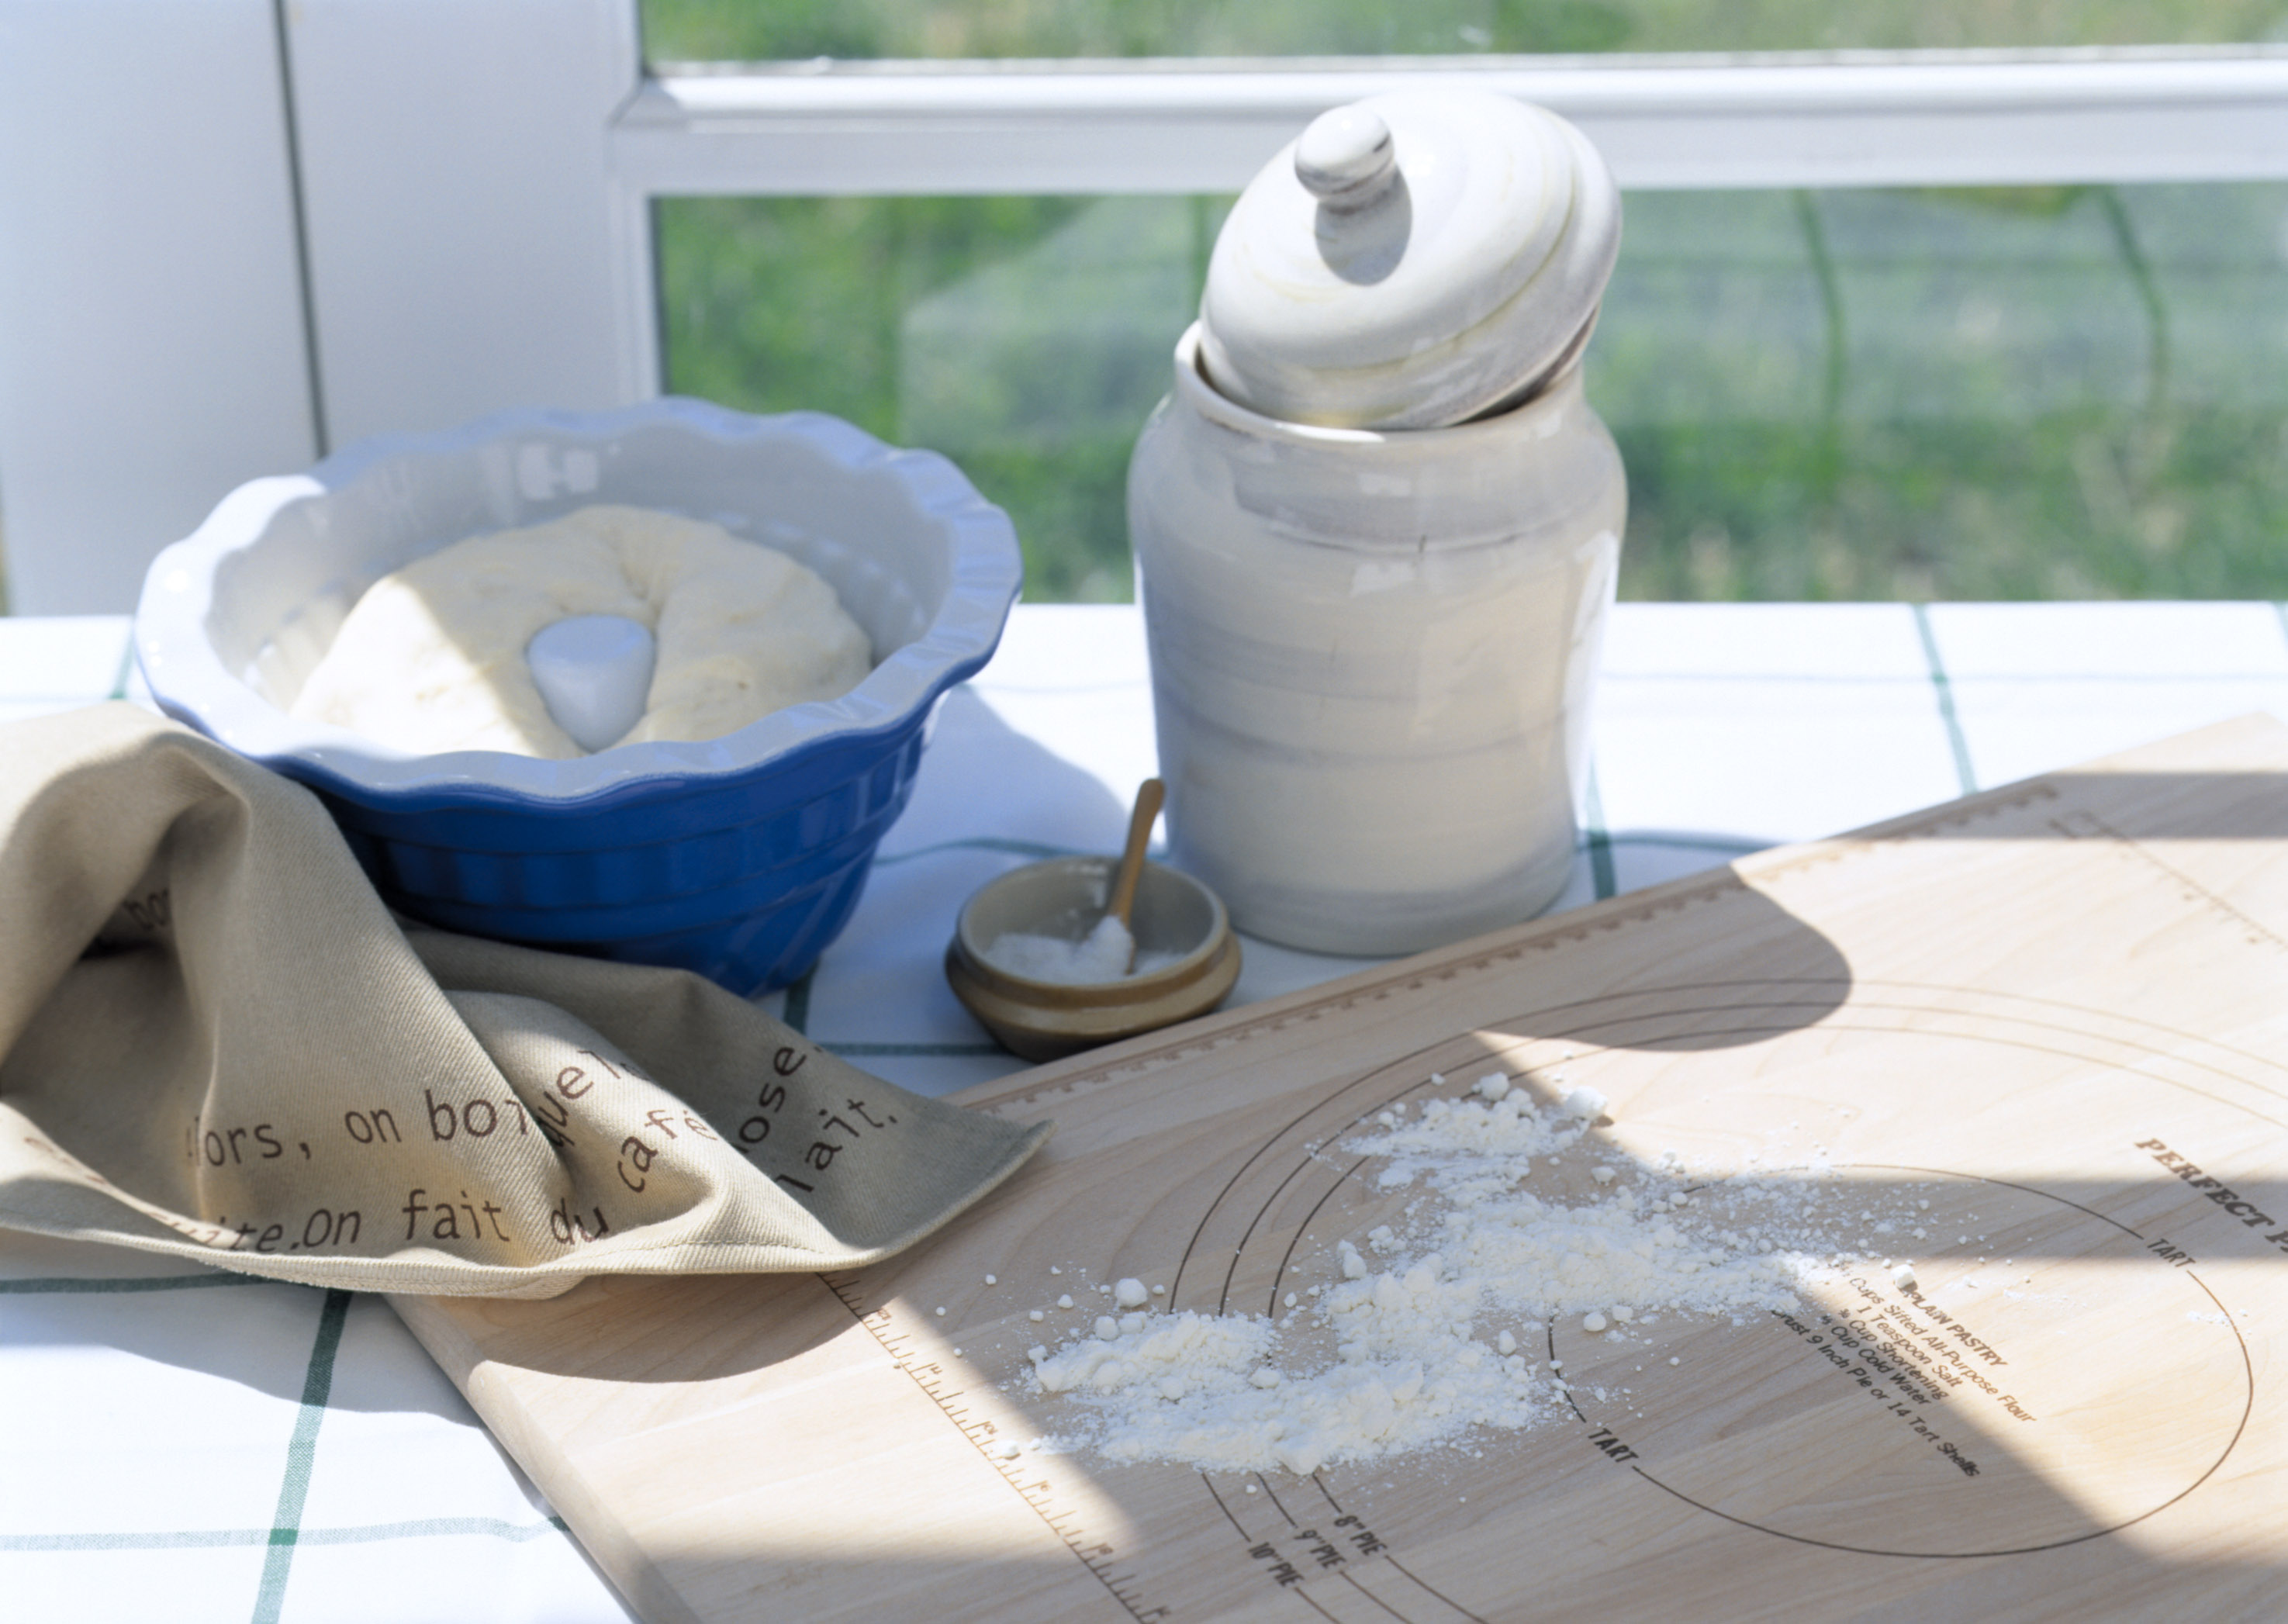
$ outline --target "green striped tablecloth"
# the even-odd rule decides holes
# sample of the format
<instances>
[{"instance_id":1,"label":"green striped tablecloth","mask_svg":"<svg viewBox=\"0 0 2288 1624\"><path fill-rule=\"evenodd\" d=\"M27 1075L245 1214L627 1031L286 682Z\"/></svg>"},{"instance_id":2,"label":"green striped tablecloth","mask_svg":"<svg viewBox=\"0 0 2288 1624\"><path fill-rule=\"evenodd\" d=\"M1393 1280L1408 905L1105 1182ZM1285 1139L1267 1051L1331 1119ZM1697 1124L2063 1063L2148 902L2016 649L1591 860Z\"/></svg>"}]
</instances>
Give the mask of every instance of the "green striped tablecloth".
<instances>
[{"instance_id":1,"label":"green striped tablecloth","mask_svg":"<svg viewBox=\"0 0 2288 1624\"><path fill-rule=\"evenodd\" d=\"M628 1616L556 1519L378 1300L154 1265L137 1256L0 1233L0 1381L11 1400L0 1439L0 1612L20 1620L587 1620ZM2288 618L2271 604L1621 606L1609 640L1586 833L1566 907L1682 874L1768 844L1823 835L2256 709L2288 717ZM1031 857L1116 845L1132 786L1154 766L1141 622L1130 608L1021 608L993 667L948 701L909 813L891 836L854 923L812 978L772 1002L831 1048L907 1086L942 1093L1014 1069L958 1009L938 967L956 908L986 878ZM0 619L0 718L60 709L130 690L125 621ZM1251 943L1239 999L1259 999L1357 966Z\"/></svg>"}]
</instances>

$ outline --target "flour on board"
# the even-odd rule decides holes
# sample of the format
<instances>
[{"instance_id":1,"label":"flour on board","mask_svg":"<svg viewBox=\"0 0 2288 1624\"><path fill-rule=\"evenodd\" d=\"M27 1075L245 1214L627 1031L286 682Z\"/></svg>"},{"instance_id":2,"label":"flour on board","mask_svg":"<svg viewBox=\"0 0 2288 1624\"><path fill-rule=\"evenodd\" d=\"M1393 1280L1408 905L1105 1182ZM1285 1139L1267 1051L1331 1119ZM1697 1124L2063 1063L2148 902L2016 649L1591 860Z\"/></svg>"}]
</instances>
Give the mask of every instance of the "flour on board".
<instances>
[{"instance_id":1,"label":"flour on board","mask_svg":"<svg viewBox=\"0 0 2288 1624\"><path fill-rule=\"evenodd\" d=\"M1132 1313L1031 1351L1031 1385L1057 1399L1050 1449L1087 1448L1116 1462L1178 1462L1204 1470L1315 1471L1323 1462L1370 1460L1456 1441L1475 1429L1518 1429L1569 1414L1559 1361L1531 1357L1559 1315L1608 1343L1640 1336L1664 1315L1739 1315L1796 1307L1799 1290L1847 1253L1872 1212L1825 1213L1826 1173L1817 1167L1695 1181L1671 1157L1648 1167L1601 1140L1609 1102L1596 1090L1575 1087L1549 1105L1498 1074L1410 1108L1394 1105L1339 1148L1370 1159L1366 1186L1410 1199L1404 1224L1334 1239L1322 1281L1285 1295L1280 1314ZM1550 1171L1579 1160L1593 1162L1585 1194L1560 1197L1550 1186L1584 1183Z\"/></svg>"}]
</instances>

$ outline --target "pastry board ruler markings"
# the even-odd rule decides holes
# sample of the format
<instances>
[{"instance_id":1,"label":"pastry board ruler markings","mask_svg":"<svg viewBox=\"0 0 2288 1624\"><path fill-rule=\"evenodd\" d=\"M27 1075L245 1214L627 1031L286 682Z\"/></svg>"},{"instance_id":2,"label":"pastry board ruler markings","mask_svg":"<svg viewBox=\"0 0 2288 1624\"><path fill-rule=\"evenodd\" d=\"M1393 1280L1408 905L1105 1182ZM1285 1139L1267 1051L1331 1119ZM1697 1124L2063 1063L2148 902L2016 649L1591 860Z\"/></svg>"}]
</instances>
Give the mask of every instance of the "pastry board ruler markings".
<instances>
[{"instance_id":1,"label":"pastry board ruler markings","mask_svg":"<svg viewBox=\"0 0 2288 1624\"><path fill-rule=\"evenodd\" d=\"M2288 1406L2272 1374L2288 1350L2288 733L2260 722L2230 725L1846 838L1788 851L1011 1079L968 1097L979 1109L1059 1120L1058 1139L1009 1186L913 1253L832 1281L598 1280L550 1304L404 1301L401 1311L647 1618L743 1618L759 1593L806 1617L1158 1617L1431 1623L1661 1612L1716 1620L1891 1610L1984 1619L2131 1618L2190 1606L2205 1618L2271 1618L2288 1573ZM1084 1294L1124 1274L1169 1283L1169 1307L1259 1312L1330 1271L1335 1246L1403 1208L1346 1141L1395 1099L1461 1098L1494 1067L1553 1103L1577 1083L1609 1097L1596 1153L1633 1170L1680 1153L1690 1200L1715 1205L1745 1156L1815 1145L1865 1232L1793 1306L1707 1320L1672 1315L1600 1336L1561 1317L1537 1328L1570 1386L1561 1422L1473 1435L1449 1451L1256 1476L1035 1451L1076 1412L1027 1384L1024 1342L1068 1343L1099 1310ZM873 1521L894 1488L912 1517L957 1507L967 1533L914 1560L822 1561L753 1532L792 1506L831 1544ZM679 1362L642 1368L640 1327L704 1326ZM846 1463L801 1449L813 1432L858 1429L875 1442ZM1590 1192L1571 1168L1534 1175L1544 1200ZM743 1514L706 1524L707 1563L684 1559L714 1500ZM681 1449L671 1474L638 1477L631 1460ZM1082 1305L1029 1324L1062 1285ZM1910 1251L1911 1284L1875 1260ZM986 1448L1027 1439L1013 1463Z\"/></svg>"},{"instance_id":2,"label":"pastry board ruler markings","mask_svg":"<svg viewBox=\"0 0 2288 1624\"><path fill-rule=\"evenodd\" d=\"M1053 1480L1044 1475L1037 1463L996 1456L991 1447L999 1438L1004 1423L973 1413L959 1402L965 1394L947 1385L947 1371L938 1363L924 1361L907 1335L892 1329L895 1311L888 1306L869 1309L864 1299L862 1274L855 1272L819 1277L894 1363L977 1450L981 1459L1033 1509L1119 1605L1140 1624L1167 1619L1167 1610L1148 1605L1135 1591L1133 1575L1119 1571L1116 1546L1092 1535L1081 1523L1081 1509L1062 1505L1055 1495Z\"/></svg>"},{"instance_id":3,"label":"pastry board ruler markings","mask_svg":"<svg viewBox=\"0 0 2288 1624\"><path fill-rule=\"evenodd\" d=\"M2250 945L2266 944L2279 951L2288 951L2288 941L2154 852L2149 845L2118 831L2096 814L2085 810L2063 814L2050 820L2053 828L2068 838L2100 838L2112 843L2125 853L2151 867L2181 890L2186 900L2205 904L2246 931Z\"/></svg>"}]
</instances>

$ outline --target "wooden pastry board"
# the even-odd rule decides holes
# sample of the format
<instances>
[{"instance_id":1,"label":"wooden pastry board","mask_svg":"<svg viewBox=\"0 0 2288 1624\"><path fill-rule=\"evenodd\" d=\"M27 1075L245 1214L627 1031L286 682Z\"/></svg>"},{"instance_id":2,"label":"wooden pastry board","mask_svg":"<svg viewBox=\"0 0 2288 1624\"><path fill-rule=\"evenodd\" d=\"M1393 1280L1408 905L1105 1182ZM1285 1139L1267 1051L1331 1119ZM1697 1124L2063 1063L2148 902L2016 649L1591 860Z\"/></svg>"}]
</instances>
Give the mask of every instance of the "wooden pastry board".
<instances>
[{"instance_id":1,"label":"wooden pastry board","mask_svg":"<svg viewBox=\"0 0 2288 1624\"><path fill-rule=\"evenodd\" d=\"M597 1280L551 1303L399 1299L397 1308L646 1620L1402 1620L2280 1618L2288 1569L2288 729L2255 718L1507 932L1012 1078L969 1097L976 1108L1058 1121L1056 1139L1010 1186L912 1255L851 1276ZM1819 1145L1873 1207L1929 1200L1926 1242L1890 1231L1870 1248L1912 1256L1920 1293L1957 1313L1925 1328L1991 1382L1917 1381L1892 1332L1917 1309L1879 1262L1781 1317L1666 1318L1623 1343L1561 1319L1526 1351L1564 1358L1577 1414L1411 1458L1253 1475L1001 1448L1057 1430L1071 1400L1028 1390L1024 1349L1055 1337L1026 1313L1123 1275L1164 1283L1176 1309L1252 1311L1336 1271L1333 1248L1397 1210L1342 1142L1387 1103L1464 1089L1494 1065L1545 1093L1553 1067L1609 1096L1611 1147L1710 1172Z\"/></svg>"}]
</instances>

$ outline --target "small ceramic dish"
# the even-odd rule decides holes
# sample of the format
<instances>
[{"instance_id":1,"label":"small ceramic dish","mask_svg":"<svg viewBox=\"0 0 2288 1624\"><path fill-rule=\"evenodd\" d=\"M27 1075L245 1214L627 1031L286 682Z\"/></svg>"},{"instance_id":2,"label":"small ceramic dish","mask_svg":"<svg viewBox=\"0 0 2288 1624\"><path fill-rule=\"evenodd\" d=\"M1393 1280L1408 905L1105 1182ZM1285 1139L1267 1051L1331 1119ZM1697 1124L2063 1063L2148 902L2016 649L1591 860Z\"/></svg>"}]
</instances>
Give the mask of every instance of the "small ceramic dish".
<instances>
[{"instance_id":1,"label":"small ceramic dish","mask_svg":"<svg viewBox=\"0 0 2288 1624\"><path fill-rule=\"evenodd\" d=\"M946 955L946 975L957 996L1005 1048L1027 1060L1045 1061L1207 1013L1226 998L1239 976L1242 952L1220 899L1204 884L1178 870L1147 862L1140 877L1131 923L1139 958L1156 966L1114 981L1069 984L1036 979L997 965L989 955L1002 936L1023 932L1081 942L1103 915L1117 861L1112 857L1075 857L1028 865L986 884L964 905Z\"/></svg>"}]
</instances>

